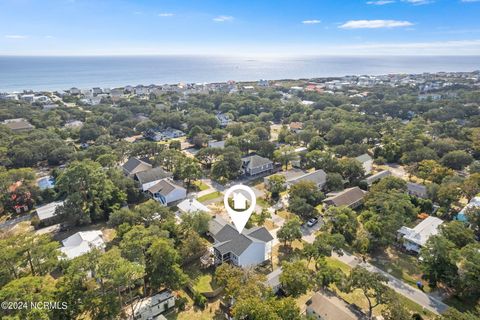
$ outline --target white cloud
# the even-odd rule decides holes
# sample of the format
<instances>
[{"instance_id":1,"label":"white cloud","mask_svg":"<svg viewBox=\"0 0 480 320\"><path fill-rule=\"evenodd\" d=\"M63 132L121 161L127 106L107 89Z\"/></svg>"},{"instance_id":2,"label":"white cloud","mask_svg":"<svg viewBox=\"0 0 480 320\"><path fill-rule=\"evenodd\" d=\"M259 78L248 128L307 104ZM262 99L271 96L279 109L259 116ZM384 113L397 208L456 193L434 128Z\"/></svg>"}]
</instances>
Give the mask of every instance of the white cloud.
<instances>
[{"instance_id":1,"label":"white cloud","mask_svg":"<svg viewBox=\"0 0 480 320\"><path fill-rule=\"evenodd\" d=\"M388 20L350 20L339 26L339 28L346 29L372 29L385 28L404 27L413 26L413 23L408 21Z\"/></svg>"},{"instance_id":2,"label":"white cloud","mask_svg":"<svg viewBox=\"0 0 480 320\"><path fill-rule=\"evenodd\" d=\"M23 35L5 35L5 38L10 39L24 39L28 38L27 36Z\"/></svg>"},{"instance_id":3,"label":"white cloud","mask_svg":"<svg viewBox=\"0 0 480 320\"><path fill-rule=\"evenodd\" d=\"M166 13L161 13L157 15L160 17L171 17L175 15L173 13L165 12Z\"/></svg>"},{"instance_id":4,"label":"white cloud","mask_svg":"<svg viewBox=\"0 0 480 320\"><path fill-rule=\"evenodd\" d=\"M222 16L218 16L214 18L213 17L213 21L218 22L226 22L231 21L235 18L233 16L229 16L221 15Z\"/></svg>"},{"instance_id":5,"label":"white cloud","mask_svg":"<svg viewBox=\"0 0 480 320\"><path fill-rule=\"evenodd\" d=\"M390 0L380 0L376 1L368 1L367 4L372 5L384 5L393 3L396 1Z\"/></svg>"},{"instance_id":6,"label":"white cloud","mask_svg":"<svg viewBox=\"0 0 480 320\"><path fill-rule=\"evenodd\" d=\"M304 24L317 24L321 23L321 20L314 19L312 20L305 20L301 22Z\"/></svg>"},{"instance_id":7,"label":"white cloud","mask_svg":"<svg viewBox=\"0 0 480 320\"><path fill-rule=\"evenodd\" d=\"M423 5L428 4L434 2L433 0L402 0L405 2L415 5Z\"/></svg>"}]
</instances>

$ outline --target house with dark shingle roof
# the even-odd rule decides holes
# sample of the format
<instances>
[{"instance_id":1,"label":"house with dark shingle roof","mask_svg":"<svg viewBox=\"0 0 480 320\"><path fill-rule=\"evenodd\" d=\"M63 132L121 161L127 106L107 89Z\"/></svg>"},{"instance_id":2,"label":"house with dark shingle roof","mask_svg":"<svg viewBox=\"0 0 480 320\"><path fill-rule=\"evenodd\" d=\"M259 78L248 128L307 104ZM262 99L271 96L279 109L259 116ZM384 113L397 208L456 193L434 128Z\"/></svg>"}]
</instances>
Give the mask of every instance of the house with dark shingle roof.
<instances>
[{"instance_id":1,"label":"house with dark shingle roof","mask_svg":"<svg viewBox=\"0 0 480 320\"><path fill-rule=\"evenodd\" d=\"M147 191L148 189L162 180L166 178L170 178L174 175L171 173L166 171L160 167L156 167L158 168L155 168L139 172L135 174L134 179L139 182L143 191Z\"/></svg>"},{"instance_id":2,"label":"house with dark shingle roof","mask_svg":"<svg viewBox=\"0 0 480 320\"><path fill-rule=\"evenodd\" d=\"M242 170L246 175L251 176L257 175L273 171L273 163L270 159L262 157L258 155L251 155L242 158Z\"/></svg>"},{"instance_id":3,"label":"house with dark shingle roof","mask_svg":"<svg viewBox=\"0 0 480 320\"><path fill-rule=\"evenodd\" d=\"M152 198L157 201L164 205L169 205L175 202L182 200L186 198L187 193L186 189L176 184L169 178L165 178L150 187L149 187L147 191Z\"/></svg>"},{"instance_id":4,"label":"house with dark shingle roof","mask_svg":"<svg viewBox=\"0 0 480 320\"><path fill-rule=\"evenodd\" d=\"M345 206L350 207L352 210L362 205L364 196L367 192L362 190L358 187L353 187L344 190L340 192L332 193L328 194L329 197L322 202L327 206L337 206L335 207Z\"/></svg>"},{"instance_id":5,"label":"house with dark shingle roof","mask_svg":"<svg viewBox=\"0 0 480 320\"><path fill-rule=\"evenodd\" d=\"M384 170L382 171L365 178L365 182L366 182L368 186L370 186L376 182L379 181L384 178L392 175L390 171L388 170Z\"/></svg>"},{"instance_id":6,"label":"house with dark shingle roof","mask_svg":"<svg viewBox=\"0 0 480 320\"><path fill-rule=\"evenodd\" d=\"M250 229L244 229L240 234L234 226L228 223L219 216L209 222L209 233L214 240L213 248L215 259L215 264L219 264L228 262L240 267L255 266L270 259L272 247L273 237L265 227L257 227Z\"/></svg>"},{"instance_id":7,"label":"house with dark shingle roof","mask_svg":"<svg viewBox=\"0 0 480 320\"><path fill-rule=\"evenodd\" d=\"M131 157L127 162L122 165L122 169L125 175L132 177L137 173L145 171L152 169L152 165L146 162L134 157Z\"/></svg>"}]
</instances>

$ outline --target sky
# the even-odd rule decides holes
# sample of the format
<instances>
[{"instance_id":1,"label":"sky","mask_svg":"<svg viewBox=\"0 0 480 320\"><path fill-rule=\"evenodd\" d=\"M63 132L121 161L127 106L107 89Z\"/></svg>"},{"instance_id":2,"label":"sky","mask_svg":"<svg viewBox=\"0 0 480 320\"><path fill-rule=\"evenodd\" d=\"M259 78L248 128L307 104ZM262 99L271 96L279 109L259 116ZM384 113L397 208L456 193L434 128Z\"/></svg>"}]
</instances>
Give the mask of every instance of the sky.
<instances>
[{"instance_id":1,"label":"sky","mask_svg":"<svg viewBox=\"0 0 480 320\"><path fill-rule=\"evenodd\" d=\"M74 55L240 55L244 56L347 55L480 55L480 0L262 0L53 0L0 0L0 55Z\"/></svg>"}]
</instances>

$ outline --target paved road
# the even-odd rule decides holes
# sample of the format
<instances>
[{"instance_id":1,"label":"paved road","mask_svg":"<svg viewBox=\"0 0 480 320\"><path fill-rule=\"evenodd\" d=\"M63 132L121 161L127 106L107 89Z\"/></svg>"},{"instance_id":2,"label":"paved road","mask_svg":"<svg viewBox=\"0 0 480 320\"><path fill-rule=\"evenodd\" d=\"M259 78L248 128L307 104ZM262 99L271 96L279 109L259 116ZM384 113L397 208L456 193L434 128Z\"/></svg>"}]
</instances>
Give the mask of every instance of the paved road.
<instances>
[{"instance_id":1,"label":"paved road","mask_svg":"<svg viewBox=\"0 0 480 320\"><path fill-rule=\"evenodd\" d=\"M25 214L22 216L18 217L14 219L12 219L0 224L0 229L6 229L12 227L17 224L23 221L25 221L31 218L31 215L29 214Z\"/></svg>"},{"instance_id":2,"label":"paved road","mask_svg":"<svg viewBox=\"0 0 480 320\"><path fill-rule=\"evenodd\" d=\"M431 295L409 285L386 272L368 263L364 263L358 258L345 252L343 256L333 253L332 257L352 267L354 267L358 265L365 268L371 272L379 273L385 276L389 280L387 284L388 286L397 292L406 297L430 311L437 314L443 313L448 307L445 303Z\"/></svg>"}]
</instances>

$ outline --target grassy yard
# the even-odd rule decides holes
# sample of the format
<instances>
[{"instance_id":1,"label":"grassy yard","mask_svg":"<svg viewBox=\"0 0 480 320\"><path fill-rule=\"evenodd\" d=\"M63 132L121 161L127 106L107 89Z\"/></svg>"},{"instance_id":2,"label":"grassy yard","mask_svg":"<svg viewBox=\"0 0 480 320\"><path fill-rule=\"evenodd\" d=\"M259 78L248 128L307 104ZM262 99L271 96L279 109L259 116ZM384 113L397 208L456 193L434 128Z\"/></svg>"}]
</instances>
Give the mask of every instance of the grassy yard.
<instances>
[{"instance_id":1,"label":"grassy yard","mask_svg":"<svg viewBox=\"0 0 480 320\"><path fill-rule=\"evenodd\" d=\"M349 303L354 304L360 307L364 310L368 310L368 303L362 292L360 290L356 290L350 293L345 293L340 291L334 284L331 288L336 291L339 296ZM413 301L399 294L396 294L397 297L406 307L409 310L413 313L417 313L422 315L423 319L435 319L436 315L427 310L423 310L423 307L419 305ZM336 267L343 271L346 275L350 272L351 268L350 266L333 258L327 258L327 263L331 266ZM375 315L380 315L383 307L382 304L373 310Z\"/></svg>"},{"instance_id":2,"label":"grassy yard","mask_svg":"<svg viewBox=\"0 0 480 320\"><path fill-rule=\"evenodd\" d=\"M385 251L374 255L369 261L369 262L394 276L399 279L401 279L405 282L414 287L417 287L416 283L421 280L422 273L418 261L417 257L409 255L392 248L387 248ZM426 283L424 288L425 292L429 292L432 290Z\"/></svg>"},{"instance_id":3,"label":"grassy yard","mask_svg":"<svg viewBox=\"0 0 480 320\"><path fill-rule=\"evenodd\" d=\"M169 320L209 320L213 319L216 320L225 319L219 308L219 300L213 301L208 302L208 303L204 310L193 306L193 302L191 298L184 291L180 291L180 295L187 298L188 302L187 303L186 310L179 312L170 312L164 316Z\"/></svg>"},{"instance_id":4,"label":"grassy yard","mask_svg":"<svg viewBox=\"0 0 480 320\"><path fill-rule=\"evenodd\" d=\"M196 279L193 283L195 289L199 292L210 292L214 290L215 288L215 283L214 285L212 274L204 274Z\"/></svg>"},{"instance_id":5,"label":"grassy yard","mask_svg":"<svg viewBox=\"0 0 480 320\"><path fill-rule=\"evenodd\" d=\"M268 202L263 198L261 197L257 197L256 201L259 206L263 208L266 208L270 206Z\"/></svg>"},{"instance_id":6,"label":"grassy yard","mask_svg":"<svg viewBox=\"0 0 480 320\"><path fill-rule=\"evenodd\" d=\"M222 196L222 193L218 191L214 191L214 192L204 195L196 199L200 202L205 202L211 200L213 200Z\"/></svg>"},{"instance_id":7,"label":"grassy yard","mask_svg":"<svg viewBox=\"0 0 480 320\"><path fill-rule=\"evenodd\" d=\"M209 186L201 181L199 180L196 181L192 183L199 191L203 191L209 189Z\"/></svg>"}]
</instances>

